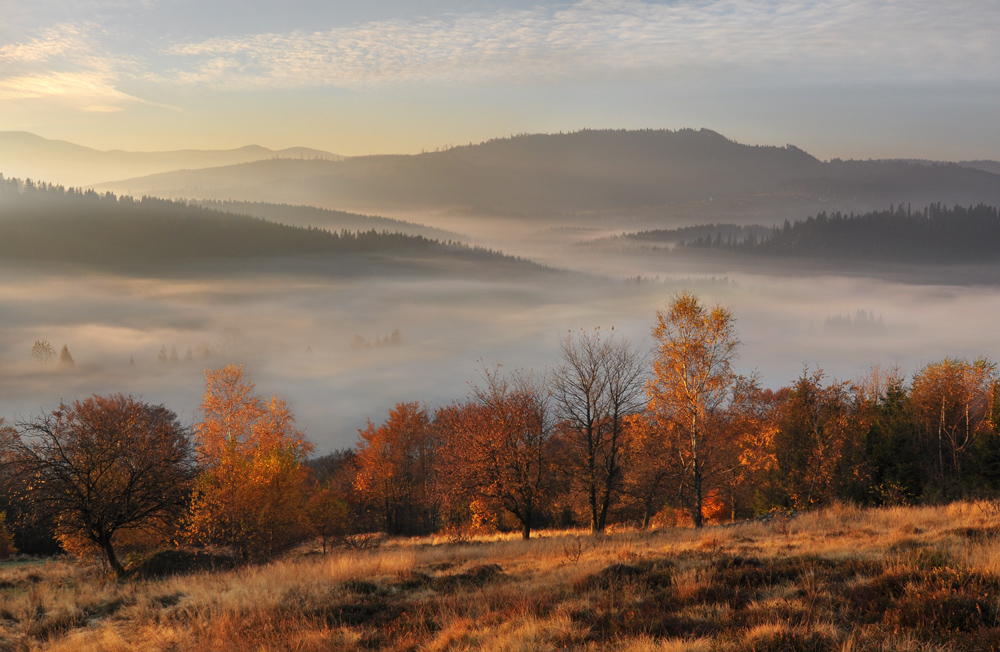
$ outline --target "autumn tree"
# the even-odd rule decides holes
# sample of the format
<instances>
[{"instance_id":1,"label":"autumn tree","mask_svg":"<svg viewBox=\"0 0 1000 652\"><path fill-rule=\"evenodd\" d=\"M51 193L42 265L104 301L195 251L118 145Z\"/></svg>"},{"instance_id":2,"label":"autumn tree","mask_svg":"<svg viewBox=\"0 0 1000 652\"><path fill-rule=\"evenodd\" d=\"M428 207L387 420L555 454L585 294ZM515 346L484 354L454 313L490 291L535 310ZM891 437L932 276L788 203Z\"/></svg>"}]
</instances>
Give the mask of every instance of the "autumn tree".
<instances>
[{"instance_id":1,"label":"autumn tree","mask_svg":"<svg viewBox=\"0 0 1000 652\"><path fill-rule=\"evenodd\" d=\"M962 475L963 464L979 438L992 431L995 389L997 382L996 365L983 357L972 361L948 358L940 362L928 364L914 375L910 397L916 419L929 446L936 464L936 475L946 484L958 482Z\"/></svg>"},{"instance_id":2,"label":"autumn tree","mask_svg":"<svg viewBox=\"0 0 1000 652\"><path fill-rule=\"evenodd\" d=\"M51 413L19 424L17 436L6 439L8 458L32 506L52 514L60 538L81 537L99 547L109 565L120 578L127 573L116 553L116 541L124 531L161 527L173 523L183 509L193 474L194 454L186 431L179 423L175 414L161 405L150 405L132 397L117 394L110 396L94 396L84 401L62 406Z\"/></svg>"},{"instance_id":3,"label":"autumn tree","mask_svg":"<svg viewBox=\"0 0 1000 652\"><path fill-rule=\"evenodd\" d=\"M709 308L703 306L697 296L683 292L675 297L665 311L657 311L653 335L655 342L653 361L653 377L647 384L647 395L650 409L664 426L663 436L672 438L680 477L679 496L687 507L695 527L701 527L704 521L703 508L708 483L716 482L719 475L731 465L723 456L725 441L716 421L728 400L736 377L731 367L739 344L735 330L735 320L730 310L720 305Z\"/></svg>"},{"instance_id":4,"label":"autumn tree","mask_svg":"<svg viewBox=\"0 0 1000 652\"><path fill-rule=\"evenodd\" d=\"M544 508L553 480L552 436L547 395L535 378L523 372L505 374L499 367L482 371L483 383L474 387L471 400L438 411L436 420L442 440L441 461L442 484L451 494L452 502L459 494L469 503L480 501L495 504L518 521L523 539L528 539L534 523Z\"/></svg>"},{"instance_id":5,"label":"autumn tree","mask_svg":"<svg viewBox=\"0 0 1000 652\"><path fill-rule=\"evenodd\" d=\"M317 484L310 489L306 509L306 513L311 533L321 541L323 555L327 553L328 546L331 540L345 534L348 528L349 509L346 501L332 484Z\"/></svg>"},{"instance_id":6,"label":"autumn tree","mask_svg":"<svg viewBox=\"0 0 1000 652\"><path fill-rule=\"evenodd\" d=\"M761 510L762 493L768 489L768 480L777 469L776 437L778 432L777 418L784 396L761 388L756 376L738 376L733 385L731 397L718 424L721 430L720 443L726 449L720 457L728 466L722 465L721 484L724 488L732 520L742 511L746 516Z\"/></svg>"},{"instance_id":7,"label":"autumn tree","mask_svg":"<svg viewBox=\"0 0 1000 652\"><path fill-rule=\"evenodd\" d=\"M856 483L867 484L863 453L864 423L851 394L849 383L835 381L825 385L823 370L816 370L811 374L804 372L793 386L781 408L778 420L779 429L776 436L778 467L786 483L785 489L789 506L801 509L822 505L844 494L850 485Z\"/></svg>"},{"instance_id":8,"label":"autumn tree","mask_svg":"<svg viewBox=\"0 0 1000 652\"><path fill-rule=\"evenodd\" d=\"M434 440L429 415L416 403L399 403L391 410L386 421L377 427L369 421L366 428L359 431L360 437L357 447L355 487L360 499L377 513L381 528L389 534L411 534L430 529L435 519L435 506L436 496L433 490Z\"/></svg>"},{"instance_id":9,"label":"autumn tree","mask_svg":"<svg viewBox=\"0 0 1000 652\"><path fill-rule=\"evenodd\" d=\"M670 424L658 424L654 415L648 410L625 417L624 424L627 433L623 440L624 466L622 491L638 508L641 515L641 528L648 528L653 517L663 508L673 488L678 484L676 471L671 450L672 438L664 437L664 429L671 428Z\"/></svg>"},{"instance_id":10,"label":"autumn tree","mask_svg":"<svg viewBox=\"0 0 1000 652\"><path fill-rule=\"evenodd\" d=\"M309 478L304 462L313 447L294 426L294 419L285 401L275 396L266 399L256 394L254 384L245 378L241 365L206 372L206 389L200 409L202 419L194 428L199 465L203 470L196 483L188 531L196 542L227 546L241 559L268 560L301 541L309 532L307 509Z\"/></svg>"},{"instance_id":11,"label":"autumn tree","mask_svg":"<svg viewBox=\"0 0 1000 652\"><path fill-rule=\"evenodd\" d=\"M591 531L595 536L605 530L610 507L619 499L623 477L623 458L628 430L625 426L626 418L638 410L643 403L644 371L643 361L627 342L612 335L603 336L599 330L566 336L561 342L562 365L554 373L551 385L559 433L568 446L569 477L586 499L589 513Z\"/></svg>"}]
</instances>

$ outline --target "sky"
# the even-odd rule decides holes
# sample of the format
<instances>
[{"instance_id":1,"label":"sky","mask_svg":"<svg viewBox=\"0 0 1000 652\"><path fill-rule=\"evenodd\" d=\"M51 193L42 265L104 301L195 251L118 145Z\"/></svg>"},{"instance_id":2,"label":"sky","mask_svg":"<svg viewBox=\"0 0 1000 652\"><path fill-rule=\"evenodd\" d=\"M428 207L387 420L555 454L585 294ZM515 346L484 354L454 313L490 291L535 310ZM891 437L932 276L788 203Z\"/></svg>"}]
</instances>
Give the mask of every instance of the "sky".
<instances>
[{"instance_id":1,"label":"sky","mask_svg":"<svg viewBox=\"0 0 1000 652\"><path fill-rule=\"evenodd\" d=\"M236 147L253 143L276 149L303 145L345 155L416 152L518 133L570 131L583 128L711 128L743 143L794 144L822 158L1000 159L1000 12L994 2L979 0L683 0L660 2L633 0L584 0L576 2L469 0L283 0L0 0L0 130L21 130L102 149L154 150Z\"/></svg>"}]
</instances>

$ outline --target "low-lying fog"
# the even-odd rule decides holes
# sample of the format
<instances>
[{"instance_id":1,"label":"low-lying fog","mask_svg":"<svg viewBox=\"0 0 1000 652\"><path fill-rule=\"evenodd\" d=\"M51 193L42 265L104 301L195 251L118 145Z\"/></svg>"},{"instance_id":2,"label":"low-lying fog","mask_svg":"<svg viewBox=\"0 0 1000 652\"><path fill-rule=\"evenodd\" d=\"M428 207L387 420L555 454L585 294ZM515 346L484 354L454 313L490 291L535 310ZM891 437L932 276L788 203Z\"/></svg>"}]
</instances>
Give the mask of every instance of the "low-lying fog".
<instances>
[{"instance_id":1,"label":"low-lying fog","mask_svg":"<svg viewBox=\"0 0 1000 652\"><path fill-rule=\"evenodd\" d=\"M735 275L724 278L676 274L642 282L557 274L518 281L441 280L416 277L344 279L290 274L220 279L149 280L100 275L42 275L5 268L0 295L0 414L12 422L94 393L127 392L173 408L187 424L196 421L206 368L242 361L261 392L288 396L298 420L321 452L353 444L367 417L379 422L396 401L421 401L433 406L466 396L480 361L541 370L557 364L559 337L572 329L613 326L643 350L649 350L654 313L678 290L691 289L708 302L720 301L733 308L743 343L740 372L758 371L766 385L776 387L796 379L806 365L823 367L830 376L850 380L874 363L897 364L906 372L947 356L998 356L994 319L1000 312L1000 293L991 287L923 286L854 278ZM35 361L30 354L36 340L47 340L58 353L66 344L76 366ZM619 279L636 271L654 278L659 270L610 265Z\"/></svg>"}]
</instances>

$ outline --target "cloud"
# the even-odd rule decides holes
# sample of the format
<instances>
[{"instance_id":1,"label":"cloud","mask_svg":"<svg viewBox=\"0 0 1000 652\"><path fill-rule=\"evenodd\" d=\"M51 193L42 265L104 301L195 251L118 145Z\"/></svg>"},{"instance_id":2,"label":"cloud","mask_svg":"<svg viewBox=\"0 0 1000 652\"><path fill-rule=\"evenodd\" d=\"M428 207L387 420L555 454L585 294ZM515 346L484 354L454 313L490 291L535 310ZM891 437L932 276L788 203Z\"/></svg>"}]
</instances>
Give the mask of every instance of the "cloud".
<instances>
[{"instance_id":1,"label":"cloud","mask_svg":"<svg viewBox=\"0 0 1000 652\"><path fill-rule=\"evenodd\" d=\"M71 25L63 25L45 30L39 36L26 43L10 44L0 47L0 62L6 63L13 62L21 63L36 62L45 62L81 49L81 30Z\"/></svg>"},{"instance_id":2,"label":"cloud","mask_svg":"<svg viewBox=\"0 0 1000 652\"><path fill-rule=\"evenodd\" d=\"M92 33L99 30L93 25L60 24L42 31L38 36L25 42L10 44L0 47L0 102L44 99L68 103L81 110L93 112L110 112L122 110L122 105L139 100L117 88L124 71L136 69L136 61L130 57L112 56L101 48Z\"/></svg>"},{"instance_id":3,"label":"cloud","mask_svg":"<svg viewBox=\"0 0 1000 652\"><path fill-rule=\"evenodd\" d=\"M583 0L574 4L487 13L459 14L431 20L373 22L325 31L259 34L174 45L165 52L180 64L172 76L176 82L237 88L360 87L376 84L498 82L543 82L555 79L607 77L636 74L694 78L704 75L740 78L747 72L788 77L869 80L932 78L1000 79L1000 45L994 35L1000 32L1000 13L986 11L976 2L840 0L786 2L782 1L730 0L652 4L630 0Z\"/></svg>"},{"instance_id":4,"label":"cloud","mask_svg":"<svg viewBox=\"0 0 1000 652\"><path fill-rule=\"evenodd\" d=\"M102 75L90 73L50 73L0 79L0 100L23 99L54 97L70 98L76 100L111 102L134 99L129 96L116 90L111 82ZM91 110L89 104L81 107ZM104 106L103 111L111 107Z\"/></svg>"},{"instance_id":5,"label":"cloud","mask_svg":"<svg viewBox=\"0 0 1000 652\"><path fill-rule=\"evenodd\" d=\"M416 85L438 87L535 85L627 79L659 85L687 82L720 85L799 81L811 83L965 80L996 84L1000 79L1000 12L986 10L978 0L738 0L681 0L660 3L635 0L590 0L484 12L439 14L433 18L381 20L324 29L223 36L188 42L172 41L149 25L135 23L146 14L110 11L116 1L82 2L100 8L89 15L114 15L125 24L88 22L48 26L19 42L0 46L0 99L7 101L54 96L87 110L121 107L137 99L123 89L137 86L218 90L261 90L335 87L348 89ZM200 21L198 32L221 28L196 13L183 20Z\"/></svg>"}]
</instances>

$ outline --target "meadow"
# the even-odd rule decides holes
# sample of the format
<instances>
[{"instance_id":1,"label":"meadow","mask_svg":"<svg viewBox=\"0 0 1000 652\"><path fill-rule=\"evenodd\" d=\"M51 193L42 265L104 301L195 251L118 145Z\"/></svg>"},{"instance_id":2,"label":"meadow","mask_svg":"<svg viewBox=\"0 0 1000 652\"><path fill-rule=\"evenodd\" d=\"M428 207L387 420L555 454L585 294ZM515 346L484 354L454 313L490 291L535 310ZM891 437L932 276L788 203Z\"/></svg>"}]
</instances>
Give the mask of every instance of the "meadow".
<instances>
[{"instance_id":1,"label":"meadow","mask_svg":"<svg viewBox=\"0 0 1000 652\"><path fill-rule=\"evenodd\" d=\"M339 546L324 554L307 545L271 564L171 574L169 558L191 560L174 552L124 581L115 581L103 568L66 557L43 559L20 557L0 563L0 650L99 652L134 650L281 650L305 652L323 650L614 650L624 652L701 650L917 651L998 649L1000 639L1000 503L979 500L942 506L863 508L839 504L815 511L703 528L657 526L647 530L619 529L597 539L576 530L543 531L527 542L515 535L453 536L367 540L367 545Z\"/></svg>"}]
</instances>

